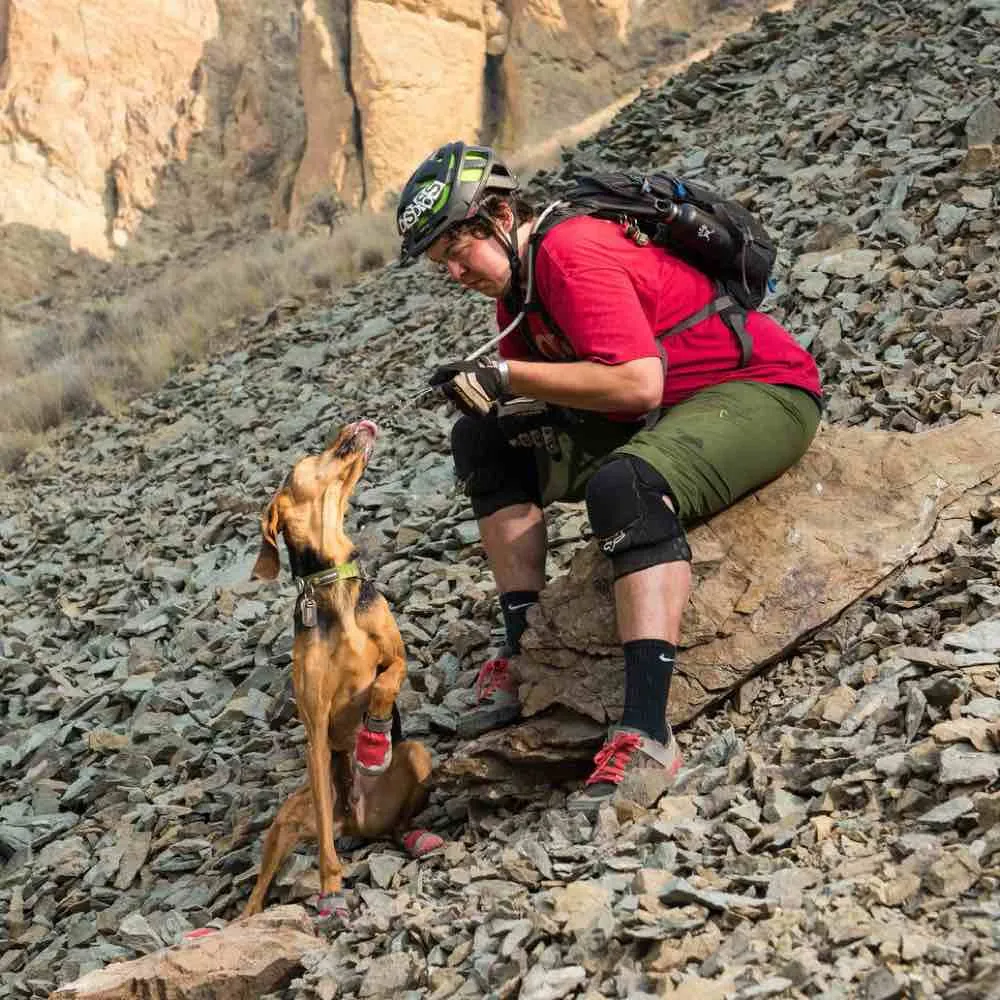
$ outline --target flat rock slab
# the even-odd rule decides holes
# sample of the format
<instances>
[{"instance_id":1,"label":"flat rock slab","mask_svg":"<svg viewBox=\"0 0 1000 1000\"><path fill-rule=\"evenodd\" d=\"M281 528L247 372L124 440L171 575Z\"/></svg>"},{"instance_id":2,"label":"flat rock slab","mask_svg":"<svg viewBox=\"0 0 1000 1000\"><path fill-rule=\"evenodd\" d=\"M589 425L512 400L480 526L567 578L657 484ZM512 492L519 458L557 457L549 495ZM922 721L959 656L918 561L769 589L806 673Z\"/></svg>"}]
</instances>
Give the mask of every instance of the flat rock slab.
<instances>
[{"instance_id":1,"label":"flat rock slab","mask_svg":"<svg viewBox=\"0 0 1000 1000\"><path fill-rule=\"evenodd\" d=\"M309 917L301 906L278 906L245 921L234 922L221 931L187 939L181 943L128 962L115 963L90 973L50 994L50 1000L132 1000L136 997L155 997L161 1000L253 1000L286 984L302 967L304 953L323 947L323 941L314 934Z\"/></svg>"},{"instance_id":2,"label":"flat rock slab","mask_svg":"<svg viewBox=\"0 0 1000 1000\"><path fill-rule=\"evenodd\" d=\"M974 416L918 435L824 426L804 459L780 478L689 532L695 582L683 625L682 649L671 687L670 716L675 724L688 721L767 664L783 656L858 599L875 590L932 538L936 528L967 514L971 497L1000 475L1000 418ZM616 633L609 564L593 544L578 554L568 573L545 590L516 660L525 723L466 744L441 770L442 779L511 779L510 763L539 766L548 748L562 746L572 758L599 737L608 723L619 718L623 708L624 668ZM561 724L549 717L558 706Z\"/></svg>"}]
</instances>

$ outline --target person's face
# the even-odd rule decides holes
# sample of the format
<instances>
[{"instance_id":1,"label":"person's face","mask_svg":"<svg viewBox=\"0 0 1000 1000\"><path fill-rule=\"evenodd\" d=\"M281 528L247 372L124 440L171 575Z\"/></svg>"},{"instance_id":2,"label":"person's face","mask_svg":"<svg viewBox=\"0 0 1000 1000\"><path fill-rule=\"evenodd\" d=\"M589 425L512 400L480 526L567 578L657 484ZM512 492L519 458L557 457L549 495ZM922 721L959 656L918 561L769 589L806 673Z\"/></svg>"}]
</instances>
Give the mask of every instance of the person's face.
<instances>
[{"instance_id":1,"label":"person's face","mask_svg":"<svg viewBox=\"0 0 1000 1000\"><path fill-rule=\"evenodd\" d=\"M464 287L495 299L501 298L506 290L511 278L510 263L506 252L495 237L478 238L468 231L461 231L457 234L445 233L428 248L426 255L429 260L444 270Z\"/></svg>"}]
</instances>

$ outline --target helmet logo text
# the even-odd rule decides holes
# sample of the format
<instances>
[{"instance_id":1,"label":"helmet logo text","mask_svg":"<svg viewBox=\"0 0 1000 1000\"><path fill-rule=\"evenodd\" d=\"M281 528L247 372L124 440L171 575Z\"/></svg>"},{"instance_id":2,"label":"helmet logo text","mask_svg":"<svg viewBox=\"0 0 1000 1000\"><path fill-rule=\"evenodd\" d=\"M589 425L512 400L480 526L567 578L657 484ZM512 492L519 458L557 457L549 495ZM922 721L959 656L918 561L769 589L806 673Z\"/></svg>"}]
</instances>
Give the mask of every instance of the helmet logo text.
<instances>
[{"instance_id":1,"label":"helmet logo text","mask_svg":"<svg viewBox=\"0 0 1000 1000\"><path fill-rule=\"evenodd\" d=\"M404 234L417 223L424 214L433 208L439 196L447 188L443 182L435 180L420 189L401 214L398 223L400 234Z\"/></svg>"}]
</instances>

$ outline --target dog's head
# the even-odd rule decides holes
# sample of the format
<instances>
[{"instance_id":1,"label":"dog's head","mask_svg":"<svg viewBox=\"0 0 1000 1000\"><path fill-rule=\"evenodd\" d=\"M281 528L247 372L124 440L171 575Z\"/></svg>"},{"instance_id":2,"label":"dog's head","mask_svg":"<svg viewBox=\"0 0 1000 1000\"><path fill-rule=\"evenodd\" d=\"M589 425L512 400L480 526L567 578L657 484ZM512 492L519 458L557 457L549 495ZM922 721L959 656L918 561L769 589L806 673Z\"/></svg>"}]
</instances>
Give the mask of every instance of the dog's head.
<instances>
[{"instance_id":1,"label":"dog's head","mask_svg":"<svg viewBox=\"0 0 1000 1000\"><path fill-rule=\"evenodd\" d=\"M370 420L361 420L342 428L335 440L321 454L308 456L297 462L264 512L261 522L261 546L252 574L252 578L275 579L279 571L278 535L283 533L294 573L302 576L349 560L355 550L343 531L348 501L369 460L377 433L377 426Z\"/></svg>"}]
</instances>

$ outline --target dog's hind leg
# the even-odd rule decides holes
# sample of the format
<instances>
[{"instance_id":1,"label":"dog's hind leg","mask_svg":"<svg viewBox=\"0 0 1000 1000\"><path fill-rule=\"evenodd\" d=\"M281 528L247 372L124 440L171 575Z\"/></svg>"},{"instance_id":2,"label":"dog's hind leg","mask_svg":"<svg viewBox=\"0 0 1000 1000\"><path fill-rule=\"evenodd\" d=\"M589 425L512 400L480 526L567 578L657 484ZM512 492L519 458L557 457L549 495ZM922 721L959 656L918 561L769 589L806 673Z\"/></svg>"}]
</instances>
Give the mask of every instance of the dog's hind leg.
<instances>
[{"instance_id":1,"label":"dog's hind leg","mask_svg":"<svg viewBox=\"0 0 1000 1000\"><path fill-rule=\"evenodd\" d=\"M413 739L398 744L399 757L403 760L410 777L409 787L395 826L396 835L403 847L411 857L418 858L440 850L444 845L443 839L432 831L413 825L412 820L425 806L430 792L432 763L430 754L423 744Z\"/></svg>"},{"instance_id":2,"label":"dog's hind leg","mask_svg":"<svg viewBox=\"0 0 1000 1000\"><path fill-rule=\"evenodd\" d=\"M414 740L404 740L395 745L391 765L385 773L375 776L355 775L356 795L352 808L359 833L369 839L376 839L392 832L412 856L419 856L442 845L441 838L425 830L414 830L410 821L425 805L429 794L432 765L430 754L423 744Z\"/></svg>"},{"instance_id":3,"label":"dog's hind leg","mask_svg":"<svg viewBox=\"0 0 1000 1000\"><path fill-rule=\"evenodd\" d=\"M402 803L396 826L400 829L405 829L412 818L425 807L430 792L432 764L430 753L422 742L414 740L405 740L396 745L396 755L400 765L400 774L397 780L402 787Z\"/></svg>"},{"instance_id":4,"label":"dog's hind leg","mask_svg":"<svg viewBox=\"0 0 1000 1000\"><path fill-rule=\"evenodd\" d=\"M309 787L307 783L291 795L278 811L268 831L264 841L260 871L253 891L242 913L244 918L261 912L269 886L287 856L301 840L314 839L316 835L315 812Z\"/></svg>"}]
</instances>

